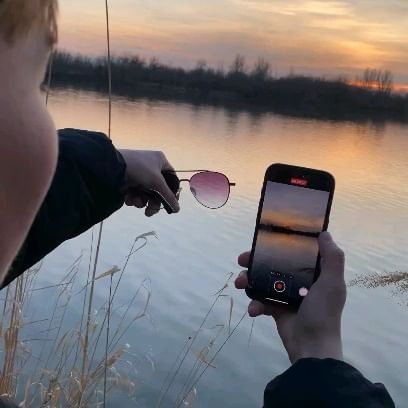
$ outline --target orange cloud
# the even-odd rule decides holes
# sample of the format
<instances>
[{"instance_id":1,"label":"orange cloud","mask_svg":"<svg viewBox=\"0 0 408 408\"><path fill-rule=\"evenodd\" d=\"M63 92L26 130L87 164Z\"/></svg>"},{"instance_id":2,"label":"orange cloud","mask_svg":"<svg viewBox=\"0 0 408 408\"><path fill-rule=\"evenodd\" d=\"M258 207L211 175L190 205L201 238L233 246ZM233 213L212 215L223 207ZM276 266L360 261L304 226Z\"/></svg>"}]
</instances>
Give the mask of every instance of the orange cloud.
<instances>
[{"instance_id":1,"label":"orange cloud","mask_svg":"<svg viewBox=\"0 0 408 408\"><path fill-rule=\"evenodd\" d=\"M374 0L369 5L348 0L298 0L289 2L285 0L211 0L204 2L197 0L180 0L173 2L158 0L147 2L140 0L115 0L111 5L111 27L113 51L117 53L137 53L148 57L155 54L166 62L180 65L191 66L199 59L206 59L210 64L227 66L236 53L245 54L250 63L260 56L267 58L278 73L286 73L291 67L300 72L329 75L348 74L353 77L366 66L392 69L398 82L408 83L408 50L406 42L408 30L404 16L408 15L408 3L404 0L396 0L389 4ZM106 51L105 36L105 18L103 4L95 0L61 0L61 47L80 52L99 54Z\"/></svg>"}]
</instances>

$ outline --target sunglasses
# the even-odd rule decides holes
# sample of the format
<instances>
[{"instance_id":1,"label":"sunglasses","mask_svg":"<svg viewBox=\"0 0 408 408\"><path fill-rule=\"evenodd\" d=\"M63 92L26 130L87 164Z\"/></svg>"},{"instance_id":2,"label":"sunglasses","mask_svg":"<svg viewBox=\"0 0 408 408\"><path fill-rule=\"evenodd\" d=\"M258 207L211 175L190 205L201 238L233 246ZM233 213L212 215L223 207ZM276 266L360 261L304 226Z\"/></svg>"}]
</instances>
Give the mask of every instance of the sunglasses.
<instances>
[{"instance_id":1,"label":"sunglasses","mask_svg":"<svg viewBox=\"0 0 408 408\"><path fill-rule=\"evenodd\" d=\"M181 182L189 182L190 191L198 202L205 207L211 209L218 209L224 206L229 199L231 187L237 185L229 181L228 177L224 174L217 172L205 170L179 170L175 171L165 171L162 173L169 187L179 200L179 198L182 190L180 186ZM173 212L171 207L160 193L150 189L150 195L154 193L156 201L157 199L163 204L163 208L169 213ZM189 178L178 178L177 173L187 174L188 173L195 173Z\"/></svg>"}]
</instances>

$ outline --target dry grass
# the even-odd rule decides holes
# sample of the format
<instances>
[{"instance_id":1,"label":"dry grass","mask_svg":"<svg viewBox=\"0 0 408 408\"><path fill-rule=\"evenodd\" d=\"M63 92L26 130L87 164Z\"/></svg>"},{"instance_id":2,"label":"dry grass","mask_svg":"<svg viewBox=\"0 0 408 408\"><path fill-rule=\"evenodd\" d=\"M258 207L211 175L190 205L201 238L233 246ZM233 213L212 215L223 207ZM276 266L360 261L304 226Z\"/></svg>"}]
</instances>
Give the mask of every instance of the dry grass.
<instances>
[{"instance_id":1,"label":"dry grass","mask_svg":"<svg viewBox=\"0 0 408 408\"><path fill-rule=\"evenodd\" d=\"M393 287L394 293L399 294L408 293L408 272L395 271L397 272L382 274L375 273L375 274L359 276L351 281L349 282L349 286L360 286L368 288L389 287Z\"/></svg>"},{"instance_id":2,"label":"dry grass","mask_svg":"<svg viewBox=\"0 0 408 408\"><path fill-rule=\"evenodd\" d=\"M56 285L38 288L37 277L41 266L26 272L7 288L4 299L0 331L0 339L3 343L2 370L0 377L0 394L18 399L21 407L82 407L101 406L109 394L116 390L131 395L135 393L135 385L131 378L123 367L133 364L125 339L126 334L138 320L146 316L151 296L151 288L148 280L143 281L133 297L125 305L115 306L115 299L121 280L131 257L147 244L148 237L155 236L153 232L136 237L121 269L114 266L106 272L97 273L96 252L97 246L92 245L88 270L88 280L85 285L81 284L79 277L80 266L84 261L84 256L79 256ZM115 290L111 293L108 308L105 303L94 312L96 307L93 290L96 284L108 278L115 280ZM50 306L48 315L37 319L33 305L45 303ZM72 317L75 304L82 306L81 316L76 323L72 323ZM110 322L110 332L104 345L100 345L99 340L108 322ZM134 316L129 315L136 306L136 301L142 305L140 311ZM94 271L90 280L92 263ZM23 338L34 333L35 337Z\"/></svg>"},{"instance_id":3,"label":"dry grass","mask_svg":"<svg viewBox=\"0 0 408 408\"><path fill-rule=\"evenodd\" d=\"M92 237L91 253L89 258L81 254L67 270L61 280L54 285L38 287L37 280L41 265L18 278L6 291L3 301L3 313L0 330L0 339L3 343L3 367L0 377L0 394L18 399L21 407L82 407L105 406L107 398L114 390L134 397L136 388L134 379L123 367L135 364L125 341L126 335L136 322L147 316L152 293L150 279L144 279L132 297L124 304L116 305L115 301L120 283L132 256L146 246L149 238L156 237L154 232L136 237L121 267L114 266L105 272L99 272L96 265L98 246ZM192 407L196 399L198 383L208 369L216 369L215 359L239 326L245 315L234 324L234 300L226 291L232 277L231 273L225 284L215 295L212 303L196 331L189 336L172 365L160 391L156 406ZM107 279L112 279L108 301L102 303L96 310L95 299L95 285ZM36 304L40 304L45 301L50 305L48 315L38 318L33 311ZM224 322L210 326L210 314L218 320L220 315L214 311L217 304L225 311ZM88 261L88 278L84 285L80 283L81 264ZM72 310L76 310L73 303L81 305L81 316L72 326ZM100 342L109 322L111 327L104 342ZM199 335L208 336L203 344ZM135 313L137 303L139 310Z\"/></svg>"},{"instance_id":4,"label":"dry grass","mask_svg":"<svg viewBox=\"0 0 408 408\"><path fill-rule=\"evenodd\" d=\"M2 344L2 371L0 377L0 395L18 398L21 407L83 407L104 406L107 397L114 391L134 396L136 388L135 381L123 367L133 364L126 340L126 335L136 322L147 316L152 294L150 279L144 279L132 297L124 304L117 305L116 300L121 281L132 256L146 246L149 238L158 238L153 231L135 238L121 267L113 266L106 271L99 271L95 261L98 245L92 241L91 253L88 259L82 253L67 270L61 280L54 285L38 287L37 280L41 265L27 272L6 289L3 301L0 337ZM198 384L207 371L215 370L217 365L215 360L244 319L246 312L239 320L234 317L234 300L227 291L230 286L231 274L221 289L215 293L213 301L201 321L197 330L188 337L169 369L158 396L156 407L192 407L198 395ZM392 287L399 293L408 293L408 272L395 272L387 274L376 274L358 277L350 282L350 287L355 285L369 288ZM96 308L94 296L95 284L111 279L109 299ZM34 306L45 299L50 306L48 316L35 316L32 312ZM81 304L81 316L75 324L69 323L73 303ZM79 278L80 266L88 261L88 279L82 285ZM220 315L214 311L218 304L225 312L222 323L210 325L211 316L218 321ZM108 323L111 328L102 343ZM252 322L248 345L251 340L254 321ZM25 337L34 332L36 337ZM201 337L207 337L204 344ZM40 347L32 347L37 342ZM135 312L138 303L139 310Z\"/></svg>"},{"instance_id":5,"label":"dry grass","mask_svg":"<svg viewBox=\"0 0 408 408\"><path fill-rule=\"evenodd\" d=\"M247 314L246 310L234 326L232 323L234 306L233 297L225 292L229 287L233 274L230 273L226 282L220 290L215 293L215 298L203 318L197 330L189 336L171 366L167 375L162 384L155 407L191 407L196 399L198 394L197 387L199 382L208 369L216 369L215 359L233 335ZM225 323L220 323L209 327L205 327L214 312L216 305L220 303L223 299L228 299L227 312ZM204 345L195 350L195 346L200 339L200 335L205 338L204 331L210 334L209 338ZM217 348L216 347L218 343L222 343Z\"/></svg>"}]
</instances>

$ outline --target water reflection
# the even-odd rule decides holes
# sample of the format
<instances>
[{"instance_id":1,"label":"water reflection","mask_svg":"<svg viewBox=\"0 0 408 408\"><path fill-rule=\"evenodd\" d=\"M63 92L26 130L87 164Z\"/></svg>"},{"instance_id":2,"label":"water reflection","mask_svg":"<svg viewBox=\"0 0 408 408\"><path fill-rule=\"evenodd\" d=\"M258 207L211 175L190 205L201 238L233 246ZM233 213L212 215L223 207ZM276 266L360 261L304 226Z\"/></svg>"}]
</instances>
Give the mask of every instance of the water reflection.
<instances>
[{"instance_id":1,"label":"water reflection","mask_svg":"<svg viewBox=\"0 0 408 408\"><path fill-rule=\"evenodd\" d=\"M182 210L179 215L170 217L162 214L152 219L145 219L142 214L126 207L107 222L101 250L101 273L124 259L133 237L147 231L156 230L160 240L154 240L133 260L124 279L119 299L124 304L132 297L143 279L148 276L152 283L152 296L148 321L140 323L127 340L136 355L152 355L159 370L148 378L139 372L137 401L141 407L151 407L172 362L189 335L197 329L211 302L214 294L225 282L228 272L237 271L236 256L251 245L261 185L265 169L274 161L324 169L335 175L337 184L331 219L330 229L348 255L346 277L350 280L357 276L398 270L405 271L408 264L408 219L406 205L408 201L408 146L407 127L397 124L375 125L366 123L325 121L258 113L246 113L235 110L143 99L132 101L117 97L113 103L113 141L119 147L163 150L177 169L204 168L221 171L237 184L227 205L218 211L204 210L189 193L182 196ZM373 380L384 382L401 407L405 405L408 325L407 313L391 298L385 288L367 289L353 286L349 292L343 327L346 357ZM227 400L235 407L261 406L264 384L289 365L269 318L257 320L249 349L247 345L252 323L249 319L243 322L239 331L216 361L217 368L198 385L196 407L216 406ZM105 131L107 127L107 105L105 97L88 92L53 92L50 101L50 107L58 127L75 127ZM83 249L88 250L90 243L89 236L84 236L65 245L49 258L41 275L43 280L52 284L60 270L64 270ZM238 320L247 305L246 297L231 290L234 301L233 322ZM229 317L229 302L214 312L210 325L228 322ZM95 293L102 305L108 295L108 289L102 282ZM182 387L185 379L181 378L178 386Z\"/></svg>"},{"instance_id":2,"label":"water reflection","mask_svg":"<svg viewBox=\"0 0 408 408\"><path fill-rule=\"evenodd\" d=\"M299 288L304 287L309 288L313 282L318 251L318 246L316 238L307 237L299 235L292 235L281 233L276 233L264 231L260 231L258 234L256 250L254 257L253 271L251 284L257 291L262 291L266 289L266 297L271 297L274 293L271 286L276 280L283 280L286 285L286 293L291 300L297 298ZM262 283L261 287L258 287L260 281ZM271 273L273 273L275 278L271 277ZM279 278L274 275L278 273Z\"/></svg>"}]
</instances>

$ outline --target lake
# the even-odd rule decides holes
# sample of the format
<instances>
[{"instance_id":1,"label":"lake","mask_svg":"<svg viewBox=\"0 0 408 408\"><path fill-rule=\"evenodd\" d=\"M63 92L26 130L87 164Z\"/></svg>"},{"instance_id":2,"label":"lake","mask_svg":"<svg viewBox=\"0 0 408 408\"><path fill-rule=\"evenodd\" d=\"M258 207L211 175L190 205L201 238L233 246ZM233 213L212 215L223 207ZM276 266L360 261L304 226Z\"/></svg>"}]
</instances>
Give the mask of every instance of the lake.
<instances>
[{"instance_id":1,"label":"lake","mask_svg":"<svg viewBox=\"0 0 408 408\"><path fill-rule=\"evenodd\" d=\"M136 236L154 230L159 238L149 237L147 246L132 257L122 280L116 301L120 305L128 301L147 277L151 294L147 318L136 320L121 342L127 343L132 369L127 371L135 385L135 394L130 398L114 392L108 401L142 407L154 407L163 382L188 337L193 335L231 272L240 272L235 260L239 253L250 248L264 171L271 163L279 162L327 170L336 177L336 188L329 230L347 254L346 275L347 282L359 275L408 270L408 126L392 123L361 123L326 121L288 117L267 113L245 112L222 108L146 100L113 99L112 138L116 147L163 150L176 169L210 169L225 173L236 185L226 206L218 210L209 210L198 204L186 187L181 195L181 213L170 216L164 213L148 219L137 209L123 208L104 224L98 273L104 272L115 265L121 266ZM363 372L370 380L384 383L400 407L408 397L406 372L408 365L408 300L406 294L394 294L392 288L367 289L353 286L349 289L343 324L345 359ZM257 318L250 337L252 319L246 317L198 383L194 407L262 407L263 390L268 381L290 366L271 318ZM234 328L246 309L248 298L230 285L225 291L226 296L219 299L173 384L163 400L162 407L170 407L194 367L195 355L214 337L218 336L210 356L218 349L229 330ZM108 116L106 97L92 92L54 91L48 104L58 128L69 127L106 131ZM39 275L37 285L51 285L59 282L69 266L82 251L88 258L91 245L91 231L63 245L47 258ZM109 295L109 279L100 279L95 288L96 304L101 305ZM67 331L77 320L83 303L75 301L65 320ZM48 306L39 293L32 307L38 319ZM86 260L80 266L80 277L85 283L88 265ZM143 302L139 301L130 315L137 314Z\"/></svg>"}]
</instances>

